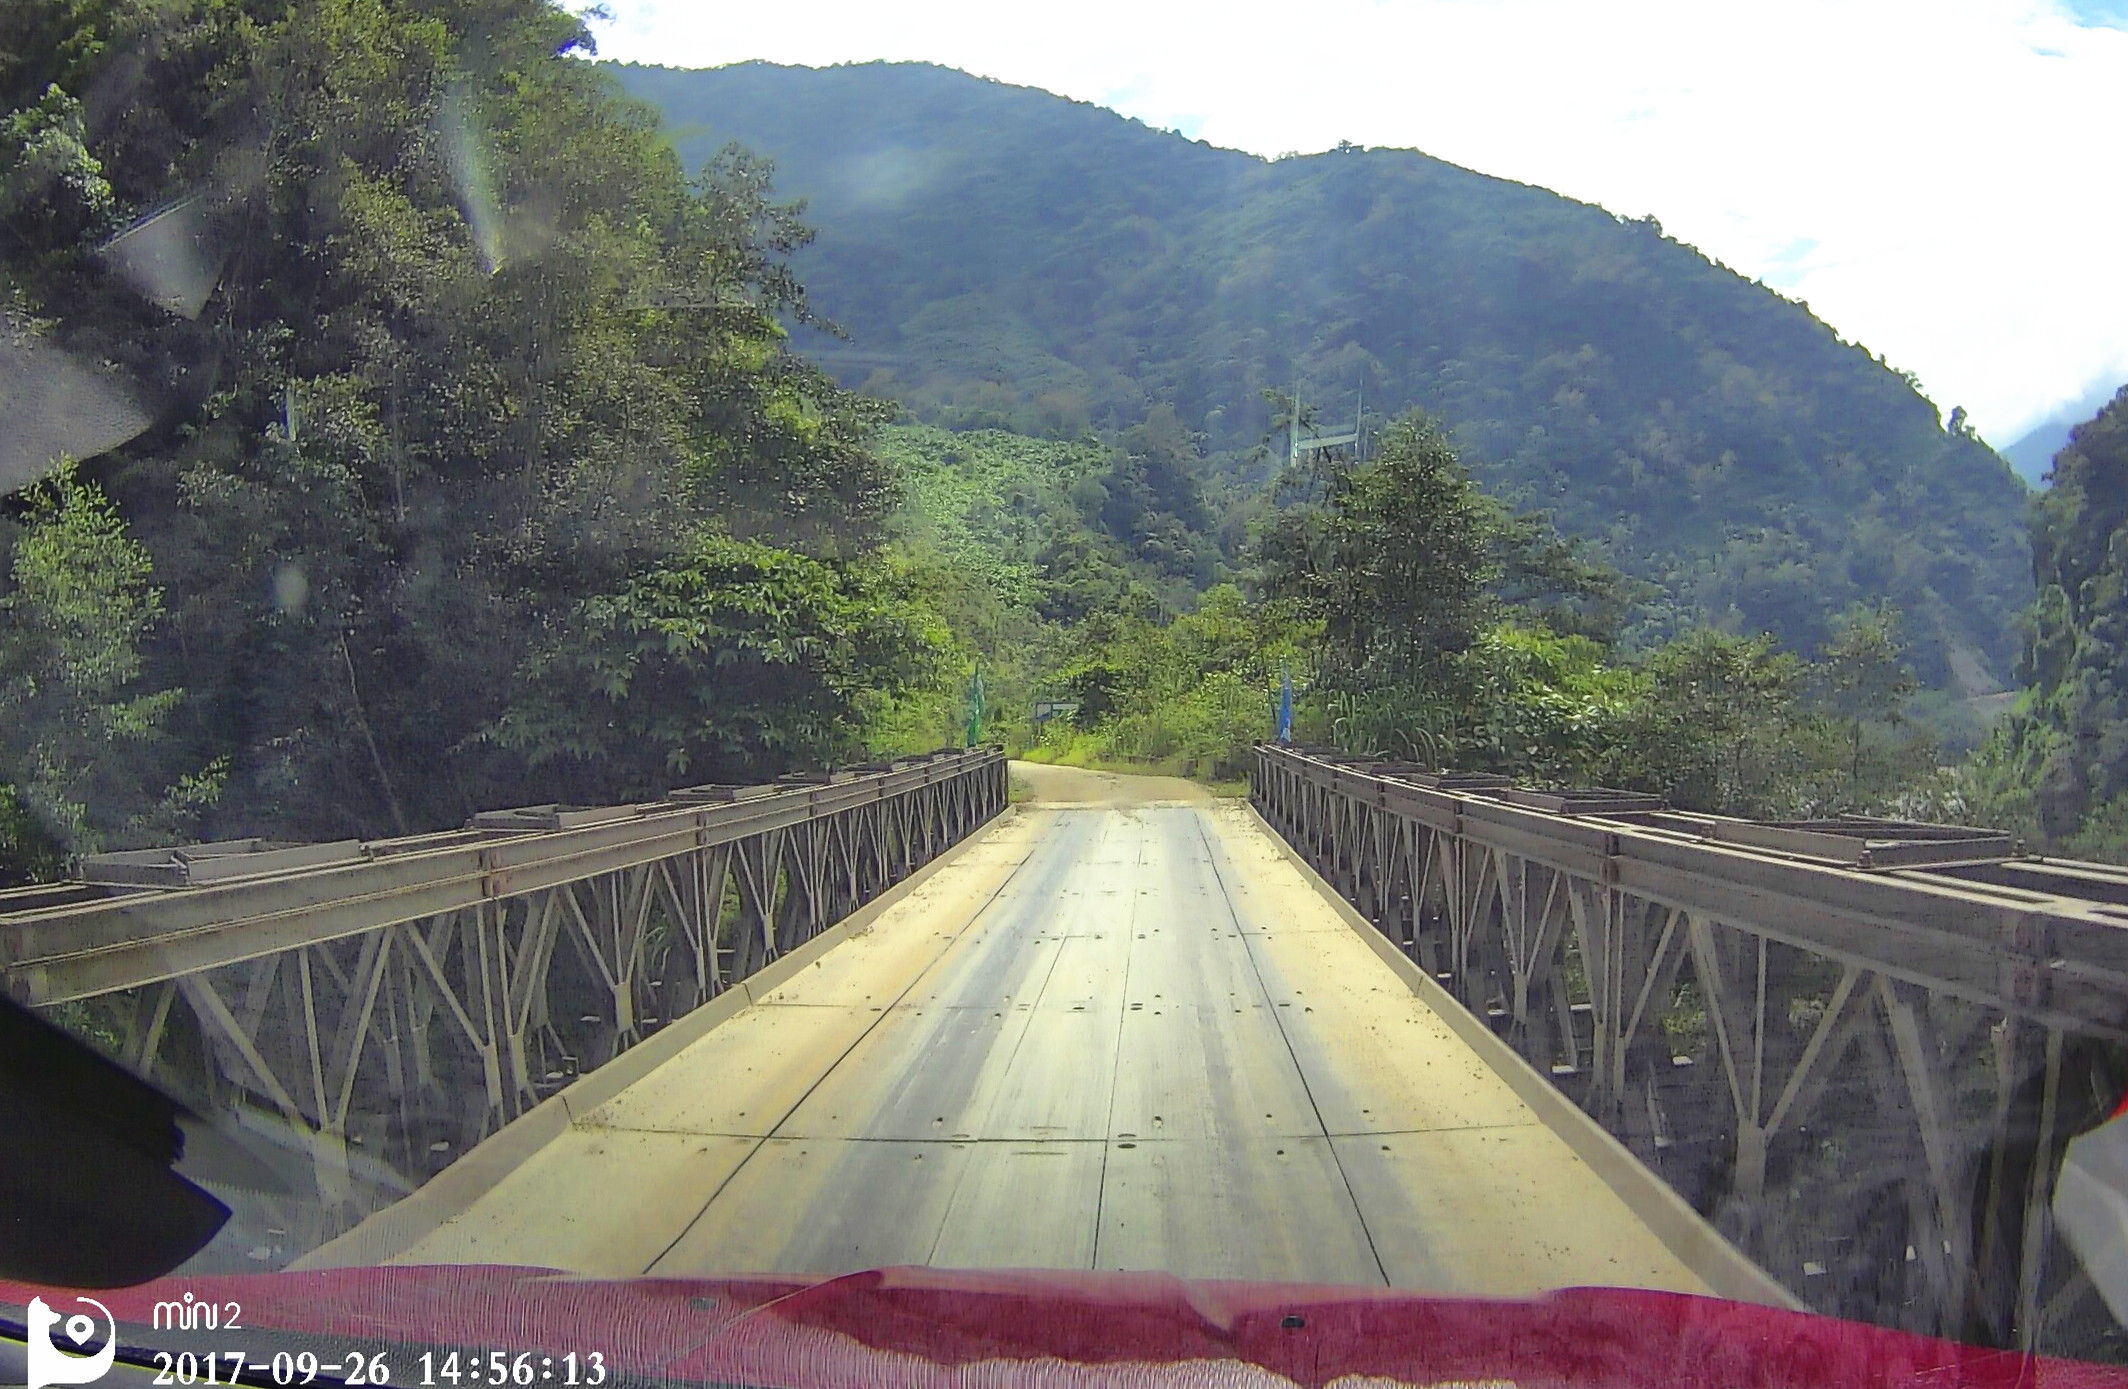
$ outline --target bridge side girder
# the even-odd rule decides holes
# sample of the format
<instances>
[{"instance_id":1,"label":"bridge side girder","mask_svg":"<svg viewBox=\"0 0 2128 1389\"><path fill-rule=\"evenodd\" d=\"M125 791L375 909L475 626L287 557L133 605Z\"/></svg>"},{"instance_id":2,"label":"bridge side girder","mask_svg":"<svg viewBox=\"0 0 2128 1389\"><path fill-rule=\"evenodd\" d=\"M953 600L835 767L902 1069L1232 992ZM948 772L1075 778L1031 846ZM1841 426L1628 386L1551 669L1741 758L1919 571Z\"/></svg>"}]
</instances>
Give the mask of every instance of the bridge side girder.
<instances>
[{"instance_id":1,"label":"bridge side girder","mask_svg":"<svg viewBox=\"0 0 2128 1389\"><path fill-rule=\"evenodd\" d=\"M1874 871L1802 861L1754 846L1698 840L1670 825L1549 811L1486 794L1415 784L1336 756L1261 745L1249 781L1256 810L1391 940L1656 1169L1696 1179L1701 1210L1807 1299L1841 1315L1898 1320L1913 1330L2028 1346L2091 1294L2073 1260L2054 1251L2047 1204L2063 1138L2085 1120L2064 1088L2064 1058L2128 1040L2128 935L2110 918L2114 874L2041 860L2029 875L2008 864L1973 882L1948 869ZM1846 1168L1878 1186L1818 1198L1863 1201L1867 1214L1844 1246L1810 1218L1808 1191L1841 1166L1814 1158L1812 1145L1873 1144ZM2004 887L2042 878L2048 885L2106 878L2090 899Z\"/></svg>"},{"instance_id":2,"label":"bridge side girder","mask_svg":"<svg viewBox=\"0 0 2128 1389\"><path fill-rule=\"evenodd\" d=\"M608 819L550 832L437 836L441 846L329 864L260 879L76 900L0 917L0 983L31 1006L89 1011L113 1032L125 1062L209 1109L236 1109L307 1156L315 1185L305 1198L271 1208L301 1252L442 1167L559 1087L805 942L1004 810L1006 769L997 750L971 748L860 776L707 806L633 808Z\"/></svg>"}]
</instances>

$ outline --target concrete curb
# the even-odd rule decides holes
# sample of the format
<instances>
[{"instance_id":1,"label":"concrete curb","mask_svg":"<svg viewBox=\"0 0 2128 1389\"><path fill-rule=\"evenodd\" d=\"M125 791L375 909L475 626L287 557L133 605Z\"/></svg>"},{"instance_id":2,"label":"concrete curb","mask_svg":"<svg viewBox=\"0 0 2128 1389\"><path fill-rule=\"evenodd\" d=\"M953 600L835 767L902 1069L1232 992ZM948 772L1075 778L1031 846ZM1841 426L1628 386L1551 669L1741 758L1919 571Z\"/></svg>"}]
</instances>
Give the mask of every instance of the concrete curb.
<instances>
[{"instance_id":1,"label":"concrete curb","mask_svg":"<svg viewBox=\"0 0 2128 1389\"><path fill-rule=\"evenodd\" d=\"M1479 1020L1331 887L1260 814L1254 805L1245 802L1252 822L1337 914L1490 1069L1611 1188L1673 1254L1722 1298L1796 1310L1808 1310L1800 1300L1721 1236L1682 1197Z\"/></svg>"}]
</instances>

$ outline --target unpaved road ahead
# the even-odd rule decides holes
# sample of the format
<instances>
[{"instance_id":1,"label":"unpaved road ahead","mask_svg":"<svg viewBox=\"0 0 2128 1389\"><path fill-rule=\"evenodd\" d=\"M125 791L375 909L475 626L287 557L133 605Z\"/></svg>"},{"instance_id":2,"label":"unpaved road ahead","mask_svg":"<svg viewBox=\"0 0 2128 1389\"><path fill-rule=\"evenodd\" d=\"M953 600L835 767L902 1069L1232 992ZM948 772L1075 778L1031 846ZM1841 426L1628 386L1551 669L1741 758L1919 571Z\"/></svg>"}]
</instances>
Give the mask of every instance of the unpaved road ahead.
<instances>
[{"instance_id":1,"label":"unpaved road ahead","mask_svg":"<svg viewBox=\"0 0 2128 1389\"><path fill-rule=\"evenodd\" d=\"M1336 913L1244 806L1182 782L1019 765L1039 799L1010 810L876 920L567 1129L400 1259L406 1262L509 1262L604 1274L835 1273L886 1265L1164 1270L1185 1276L1385 1285L1506 1295L1587 1283L1704 1291L1707 1285Z\"/></svg>"},{"instance_id":2,"label":"unpaved road ahead","mask_svg":"<svg viewBox=\"0 0 2128 1389\"><path fill-rule=\"evenodd\" d=\"M1029 804L1084 807L1091 806L1123 807L1128 806L1211 805L1215 798L1198 782L1176 777L1115 773L1024 761L1009 762L1009 772L1015 784L1026 789Z\"/></svg>"}]
</instances>

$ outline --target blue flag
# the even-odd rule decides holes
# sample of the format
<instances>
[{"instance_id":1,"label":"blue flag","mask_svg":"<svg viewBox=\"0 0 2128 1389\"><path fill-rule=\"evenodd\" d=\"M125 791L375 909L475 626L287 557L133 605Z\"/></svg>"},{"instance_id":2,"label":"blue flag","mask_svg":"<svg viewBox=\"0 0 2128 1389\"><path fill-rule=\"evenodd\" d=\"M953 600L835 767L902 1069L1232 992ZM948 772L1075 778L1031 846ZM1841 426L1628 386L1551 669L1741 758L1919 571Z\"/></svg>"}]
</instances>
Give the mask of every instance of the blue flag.
<instances>
[{"instance_id":1,"label":"blue flag","mask_svg":"<svg viewBox=\"0 0 2128 1389\"><path fill-rule=\"evenodd\" d=\"M1293 689L1289 673L1282 668L1281 675L1281 689L1277 715L1277 740L1281 743L1291 743L1293 711Z\"/></svg>"}]
</instances>

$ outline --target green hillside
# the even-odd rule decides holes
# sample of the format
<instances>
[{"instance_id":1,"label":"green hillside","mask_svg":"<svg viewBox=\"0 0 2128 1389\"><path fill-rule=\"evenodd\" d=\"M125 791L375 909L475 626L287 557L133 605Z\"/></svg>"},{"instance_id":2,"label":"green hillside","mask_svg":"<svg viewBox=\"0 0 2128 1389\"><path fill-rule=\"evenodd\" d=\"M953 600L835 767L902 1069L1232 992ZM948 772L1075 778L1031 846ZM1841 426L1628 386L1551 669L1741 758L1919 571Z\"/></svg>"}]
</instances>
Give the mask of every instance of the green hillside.
<instances>
[{"instance_id":1,"label":"green hillside","mask_svg":"<svg viewBox=\"0 0 2128 1389\"><path fill-rule=\"evenodd\" d=\"M616 67L624 88L658 106L690 167L733 140L776 160L779 194L805 198L818 241L795 261L816 308L851 335L806 346L845 382L895 396L931 422L1069 436L1128 427L1169 405L1212 495L1265 480L1280 406L1265 394L1298 388L1331 419L1349 414L1362 385L1371 418L1422 405L1446 421L1479 479L1496 493L1540 510L1659 592L1628 637L1644 645L1700 619L1814 651L1852 603L1886 597L1903 611L1922 682L1971 694L1999 689L2014 659L2014 616L2032 597L2023 537L2025 489L1999 457L1964 429L1947 429L1908 380L1795 305L1638 221L1406 151L1356 149L1267 161L1153 129L1100 108L923 64L876 64L813 70L750 64L703 72Z\"/></svg>"},{"instance_id":2,"label":"green hillside","mask_svg":"<svg viewBox=\"0 0 2128 1389\"><path fill-rule=\"evenodd\" d=\"M991 708L1002 732L1023 734L1029 703L1039 687L1118 621L1153 621L1195 601L1194 589L1147 558L1144 513L1119 511L1116 501L1132 471L1131 455L1090 441L1041 440L998 430L951 431L928 425L897 425L882 429L874 442L878 455L901 479L902 499L888 526L901 560L925 587L921 596L953 635L957 662L982 666ZM957 727L958 689L918 697L900 711L909 747L930 746Z\"/></svg>"},{"instance_id":3,"label":"green hillside","mask_svg":"<svg viewBox=\"0 0 2128 1389\"><path fill-rule=\"evenodd\" d=\"M2009 822L2022 822L2038 841L2080 855L2122 861L2128 850L2128 611L2128 387L2123 387L2094 417L2076 427L2053 461L2053 483L2036 508L2032 540L2033 565L2041 586L2020 675L2026 688L2011 716L1978 761L1985 812Z\"/></svg>"}]
</instances>

